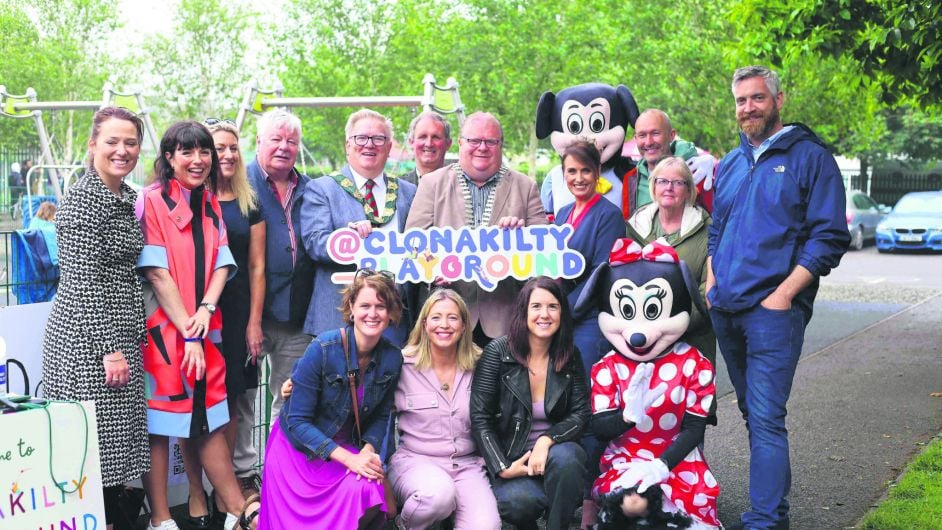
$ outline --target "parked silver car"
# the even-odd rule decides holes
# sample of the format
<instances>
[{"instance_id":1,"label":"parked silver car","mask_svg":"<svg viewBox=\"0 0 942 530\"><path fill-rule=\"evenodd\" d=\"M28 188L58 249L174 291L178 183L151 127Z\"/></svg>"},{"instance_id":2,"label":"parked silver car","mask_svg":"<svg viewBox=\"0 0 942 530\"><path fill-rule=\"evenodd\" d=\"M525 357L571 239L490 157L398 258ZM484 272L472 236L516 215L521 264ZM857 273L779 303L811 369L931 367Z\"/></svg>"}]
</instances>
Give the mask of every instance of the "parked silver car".
<instances>
[{"instance_id":1,"label":"parked silver car","mask_svg":"<svg viewBox=\"0 0 942 530\"><path fill-rule=\"evenodd\" d=\"M846 198L846 217L851 239L850 248L854 250L861 250L867 240L876 240L876 228L884 216L879 205L871 198L860 190L847 191Z\"/></svg>"}]
</instances>

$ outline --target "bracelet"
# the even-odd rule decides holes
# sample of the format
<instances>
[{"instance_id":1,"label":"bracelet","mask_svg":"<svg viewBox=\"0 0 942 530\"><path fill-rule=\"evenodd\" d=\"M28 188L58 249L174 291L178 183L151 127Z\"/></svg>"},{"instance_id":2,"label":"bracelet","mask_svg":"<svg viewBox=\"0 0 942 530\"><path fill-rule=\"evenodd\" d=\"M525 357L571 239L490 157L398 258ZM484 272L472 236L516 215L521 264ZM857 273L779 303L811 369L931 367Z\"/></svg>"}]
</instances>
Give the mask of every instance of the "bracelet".
<instances>
[{"instance_id":1,"label":"bracelet","mask_svg":"<svg viewBox=\"0 0 942 530\"><path fill-rule=\"evenodd\" d=\"M198 337L185 337L183 341L187 343L202 342L203 339Z\"/></svg>"},{"instance_id":2,"label":"bracelet","mask_svg":"<svg viewBox=\"0 0 942 530\"><path fill-rule=\"evenodd\" d=\"M117 362L124 361L127 359L122 355L121 357L109 359L108 358L104 358L104 361L109 362Z\"/></svg>"}]
</instances>

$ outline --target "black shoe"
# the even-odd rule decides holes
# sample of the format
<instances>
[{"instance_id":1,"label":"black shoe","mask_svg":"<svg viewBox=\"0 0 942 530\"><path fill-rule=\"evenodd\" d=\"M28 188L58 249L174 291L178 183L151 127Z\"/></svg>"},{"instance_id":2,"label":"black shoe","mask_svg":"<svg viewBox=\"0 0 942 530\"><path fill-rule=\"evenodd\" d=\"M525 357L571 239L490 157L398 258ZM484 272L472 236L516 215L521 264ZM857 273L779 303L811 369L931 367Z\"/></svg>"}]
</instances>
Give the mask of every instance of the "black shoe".
<instances>
[{"instance_id":1,"label":"black shoe","mask_svg":"<svg viewBox=\"0 0 942 530\"><path fill-rule=\"evenodd\" d=\"M212 514L210 507L209 497L204 491L204 495L206 499L206 504L208 513L200 516L194 516L189 513L189 498L188 496L187 509L187 513L184 519L184 525L191 530L208 530L211 528Z\"/></svg>"}]
</instances>

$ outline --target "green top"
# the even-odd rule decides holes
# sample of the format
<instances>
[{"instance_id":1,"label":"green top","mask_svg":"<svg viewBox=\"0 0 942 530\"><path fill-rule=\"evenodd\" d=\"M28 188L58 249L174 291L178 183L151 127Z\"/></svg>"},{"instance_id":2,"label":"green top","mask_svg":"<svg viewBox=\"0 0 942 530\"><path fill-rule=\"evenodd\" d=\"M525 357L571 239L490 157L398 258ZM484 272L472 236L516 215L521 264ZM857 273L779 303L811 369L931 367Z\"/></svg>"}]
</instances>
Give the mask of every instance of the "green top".
<instances>
[{"instance_id":1,"label":"green top","mask_svg":"<svg viewBox=\"0 0 942 530\"><path fill-rule=\"evenodd\" d=\"M638 164L637 168L638 180L636 200L636 208L652 202L650 190L649 175L652 168L648 168L647 160L642 158ZM675 140L671 143L670 150L672 156L678 156L686 161L698 155L697 148L693 143L683 140Z\"/></svg>"},{"instance_id":2,"label":"green top","mask_svg":"<svg viewBox=\"0 0 942 530\"><path fill-rule=\"evenodd\" d=\"M655 215L653 221L651 240L663 238L672 246L674 246L679 238L680 234L680 229L670 233L666 233L659 219L659 216Z\"/></svg>"}]
</instances>

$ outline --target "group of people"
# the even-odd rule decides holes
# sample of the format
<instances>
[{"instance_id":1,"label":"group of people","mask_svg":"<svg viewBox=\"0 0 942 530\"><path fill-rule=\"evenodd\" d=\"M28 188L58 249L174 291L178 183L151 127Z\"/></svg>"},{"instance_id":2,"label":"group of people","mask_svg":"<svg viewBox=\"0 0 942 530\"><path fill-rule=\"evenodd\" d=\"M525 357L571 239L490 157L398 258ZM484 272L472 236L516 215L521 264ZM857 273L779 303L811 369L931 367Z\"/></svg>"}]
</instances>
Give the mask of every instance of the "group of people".
<instances>
[{"instance_id":1,"label":"group of people","mask_svg":"<svg viewBox=\"0 0 942 530\"><path fill-rule=\"evenodd\" d=\"M567 528L579 504L584 528L595 523L592 486L608 436L593 427L589 385L591 370L609 348L597 324L598 312L571 312L593 268L607 261L614 242L627 235L642 245L658 239L672 245L698 282L710 314L695 309L683 341L694 345L713 364L718 340L750 432L752 508L739 523L746 528L787 528L789 474L785 406L819 277L837 265L849 239L843 219L843 184L832 158L806 126L781 123L782 91L775 71L749 66L734 73L732 87L743 144L718 165L712 215L696 203L697 191L666 114L652 108L637 119L647 200L624 223L623 210L599 195L600 154L591 142L575 142L561 152L562 175L575 201L559 209L551 222L575 227L569 246L585 256L586 273L578 279L503 280L490 292L471 282L436 280L421 287L399 285L384 271L358 270L347 287L332 283L332 274L356 269L332 262L325 247L332 231L348 227L364 238L374 231L403 231L411 228L495 226L506 229L549 223L536 182L504 165L502 124L490 113L472 113L460 128L457 163L443 163L452 141L450 124L438 114L422 113L410 123L408 140L416 155L416 172L399 178L385 173L394 127L386 117L367 108L351 113L345 128L346 164L337 174L311 179L294 168L301 140L301 121L284 110L269 111L259 119L255 159L245 166L233 122L215 119L175 123L163 134L151 184L138 197L123 180L138 163L143 129L139 118L122 108L106 107L96 113L90 140L88 172L67 193L56 216L62 276L44 340L44 377L49 398L95 400L108 524L114 521L121 485L142 476L151 509L148 529L176 529L167 501L168 436L179 438L189 483L188 524L205 529L216 512L225 528L378 528L392 518L401 528L424 528L445 519L455 528L500 528L501 520L532 529L542 515L548 528ZM261 480L255 474L251 436L259 360L268 357L272 426ZM214 488L210 496L203 490L203 472Z\"/></svg>"}]
</instances>

